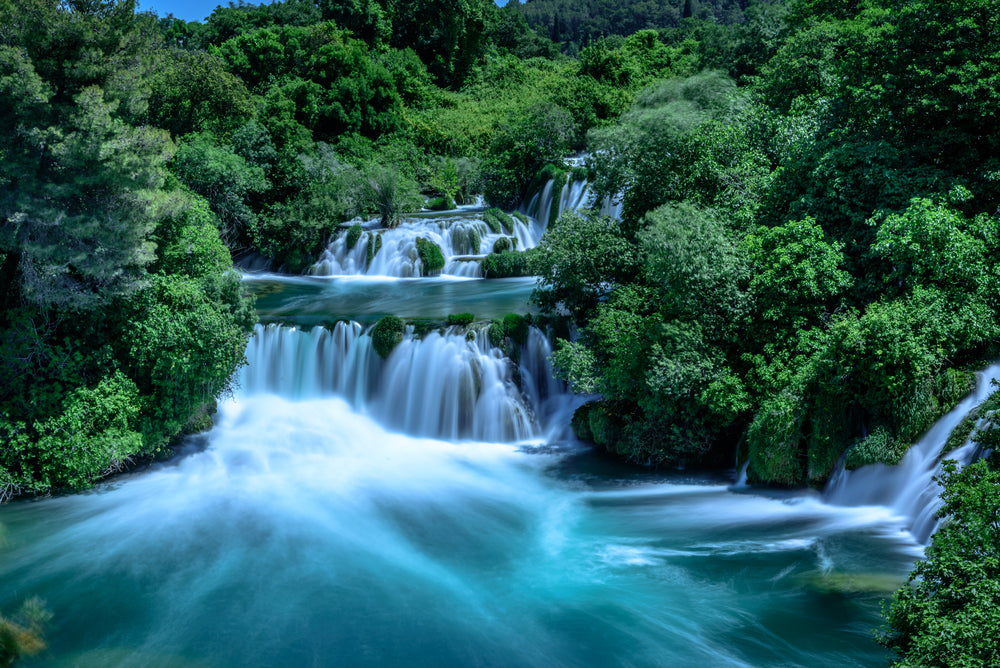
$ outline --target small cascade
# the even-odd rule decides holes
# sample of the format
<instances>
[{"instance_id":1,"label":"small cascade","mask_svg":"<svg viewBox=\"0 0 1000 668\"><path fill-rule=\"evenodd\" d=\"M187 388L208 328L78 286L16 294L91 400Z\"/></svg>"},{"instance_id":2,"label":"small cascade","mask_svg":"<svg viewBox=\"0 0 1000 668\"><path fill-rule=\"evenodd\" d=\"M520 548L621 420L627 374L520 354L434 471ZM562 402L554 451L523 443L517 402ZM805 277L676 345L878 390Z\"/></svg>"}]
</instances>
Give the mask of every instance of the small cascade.
<instances>
[{"instance_id":1,"label":"small cascade","mask_svg":"<svg viewBox=\"0 0 1000 668\"><path fill-rule=\"evenodd\" d=\"M411 218L392 229L368 229L362 232L353 247L348 248L348 235L342 234L333 240L309 272L316 276L379 276L403 278L413 278L422 276L422 263L417 247L417 238L423 238L439 247L445 260L442 275L470 278L481 277L479 265L482 257L492 251L494 243L503 236L516 237L518 250L536 246L543 231L514 218L510 234L492 232L482 217L473 213L445 216L434 218Z\"/></svg>"},{"instance_id":2,"label":"small cascade","mask_svg":"<svg viewBox=\"0 0 1000 668\"><path fill-rule=\"evenodd\" d=\"M825 500L833 505L852 506L880 505L888 507L907 520L907 527L915 539L924 544L928 543L938 524L937 512L941 505L939 484L932 479L941 473L940 462L945 459L954 459L964 466L975 455L976 447L970 442L946 454L943 450L951 433L967 415L987 398L994 389L992 381L1000 378L1000 362L977 374L977 383L974 391L934 425L918 442L909 449L899 464L895 466L876 464L849 471L840 468L831 479L824 493Z\"/></svg>"},{"instance_id":3,"label":"small cascade","mask_svg":"<svg viewBox=\"0 0 1000 668\"><path fill-rule=\"evenodd\" d=\"M257 327L247 349L248 365L242 370L241 393L247 395L270 393L297 400L338 395L387 426L412 435L458 440L470 439L497 442L521 441L541 436L549 399L565 394L563 388L553 379L547 358L551 353L546 336L536 328L531 328L527 342L521 349L519 366L503 355L501 350L489 344L486 329L468 334L462 328L451 328L419 338L409 331L384 361L374 350L370 335L357 323L339 322L331 330L320 326L307 330L273 324Z\"/></svg>"},{"instance_id":4,"label":"small cascade","mask_svg":"<svg viewBox=\"0 0 1000 668\"><path fill-rule=\"evenodd\" d=\"M572 174L568 174L566 181L557 194L553 192L555 182L551 180L547 181L542 189L530 196L522 209L525 214L541 223L545 227L565 212L594 207L597 198L590 188L587 180L578 180L573 178ZM621 218L622 204L606 197L601 203L599 210L600 214L617 219Z\"/></svg>"}]
</instances>

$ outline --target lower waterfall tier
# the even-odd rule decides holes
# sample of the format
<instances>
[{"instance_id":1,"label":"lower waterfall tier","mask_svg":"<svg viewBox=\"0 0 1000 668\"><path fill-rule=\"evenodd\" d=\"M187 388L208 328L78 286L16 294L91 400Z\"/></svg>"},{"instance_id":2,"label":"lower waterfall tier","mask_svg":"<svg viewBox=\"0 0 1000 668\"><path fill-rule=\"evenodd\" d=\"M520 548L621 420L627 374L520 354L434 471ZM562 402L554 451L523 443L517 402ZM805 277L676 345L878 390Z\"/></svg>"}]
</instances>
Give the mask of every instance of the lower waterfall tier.
<instances>
[{"instance_id":1,"label":"lower waterfall tier","mask_svg":"<svg viewBox=\"0 0 1000 668\"><path fill-rule=\"evenodd\" d=\"M270 393L297 400L338 395L387 426L413 435L448 439L505 442L538 438L543 435L555 400L568 399L548 368L549 342L541 331L532 327L525 345L514 348L517 362L506 356L501 348L490 345L486 332L455 327L420 338L409 331L385 360L375 352L370 334L357 323L339 322L332 328L317 327L307 330L278 325L257 326L247 350L248 365L241 374L241 392L248 395Z\"/></svg>"}]
</instances>

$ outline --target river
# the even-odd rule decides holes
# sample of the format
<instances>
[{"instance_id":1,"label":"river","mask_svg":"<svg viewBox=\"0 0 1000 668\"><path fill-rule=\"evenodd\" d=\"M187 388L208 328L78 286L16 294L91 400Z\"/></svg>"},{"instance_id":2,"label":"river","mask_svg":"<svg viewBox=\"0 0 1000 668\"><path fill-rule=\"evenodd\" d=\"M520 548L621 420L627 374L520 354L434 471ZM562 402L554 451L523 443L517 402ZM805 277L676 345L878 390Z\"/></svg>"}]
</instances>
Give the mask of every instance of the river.
<instances>
[{"instance_id":1,"label":"river","mask_svg":"<svg viewBox=\"0 0 1000 668\"><path fill-rule=\"evenodd\" d=\"M293 277L269 274L247 277L264 319L285 323L257 327L235 396L222 400L213 430L191 439L175 459L115 479L88 493L0 506L0 610L10 611L26 597L41 596L54 615L47 652L23 665L104 666L849 666L884 666L885 653L872 639L882 604L923 551L908 531L907 519L893 505L833 506L815 491L784 492L735 486L736 471L656 471L626 466L574 441L567 422L581 399L568 394L547 369L548 337L534 329L512 362L480 329L408 333L386 361L373 352L367 326L383 313L428 319L468 311L483 319L529 310L530 278L489 281L457 275L423 279L368 275ZM427 216L408 225L442 225ZM481 215L469 209L452 220Z\"/></svg>"}]
</instances>

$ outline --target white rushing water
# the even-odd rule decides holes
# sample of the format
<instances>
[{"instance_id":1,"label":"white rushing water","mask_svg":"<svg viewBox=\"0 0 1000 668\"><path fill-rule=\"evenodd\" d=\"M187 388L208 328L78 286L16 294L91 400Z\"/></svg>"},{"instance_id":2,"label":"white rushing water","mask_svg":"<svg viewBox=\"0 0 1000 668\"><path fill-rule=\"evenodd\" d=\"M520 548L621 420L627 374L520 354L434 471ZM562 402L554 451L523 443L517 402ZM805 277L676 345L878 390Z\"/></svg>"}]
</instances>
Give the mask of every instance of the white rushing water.
<instances>
[{"instance_id":1,"label":"white rushing water","mask_svg":"<svg viewBox=\"0 0 1000 668\"><path fill-rule=\"evenodd\" d=\"M469 278L481 277L479 264L483 257L491 252L497 240L505 236L515 239L517 251L536 247L550 221L567 211L593 207L597 199L585 180L574 180L571 175L557 192L551 179L520 208L528 218L528 224L515 218L510 232L493 233L482 218L482 211L474 207L461 207L458 211L437 216L424 214L420 217L406 217L398 227L391 229L379 229L375 221L365 223L363 232L353 247L347 248L347 234L341 232L323 252L309 273L316 276L379 276L409 278L421 276L422 265L417 249L417 238L423 238L437 245L445 258L445 266L441 271L442 275ZM605 197L599 208L601 214L621 218L621 203ZM373 252L376 238L379 244L379 252ZM372 256L369 260L369 244L373 245Z\"/></svg>"},{"instance_id":2,"label":"white rushing water","mask_svg":"<svg viewBox=\"0 0 1000 668\"><path fill-rule=\"evenodd\" d=\"M421 276L422 263L417 248L417 238L423 238L437 245L441 250L445 260L443 275L471 278L480 276L479 263L484 256L492 251L496 241L503 237L516 239L516 248L521 250L534 247L545 230L533 220L527 224L514 218L510 232L493 233L480 215L470 213L430 218L409 218L393 229L366 229L351 249L347 247L347 233L341 233L323 252L309 273L318 276L345 276L358 275L408 278ZM376 239L380 239L378 252L373 252L370 264L368 259L369 243L374 244Z\"/></svg>"},{"instance_id":3,"label":"white rushing water","mask_svg":"<svg viewBox=\"0 0 1000 668\"><path fill-rule=\"evenodd\" d=\"M316 326L309 330L277 325L257 326L247 350L248 366L241 372L241 385L246 395L270 393L293 399L340 396L386 425L416 436L506 442L542 438L551 424L564 424L569 418L563 413L570 398L553 378L548 360L551 350L547 337L532 326L517 365L490 343L485 329L468 333L457 326L418 337L410 330L384 361L373 349L371 337L358 323L339 322L331 329ZM559 420L553 421L552 411L557 411Z\"/></svg>"},{"instance_id":4,"label":"white rushing water","mask_svg":"<svg viewBox=\"0 0 1000 668\"><path fill-rule=\"evenodd\" d=\"M964 465L975 455L976 447L968 442L951 452L943 452L950 435L963 419L995 390L992 381L1000 378L1000 363L992 365L978 374L975 390L951 411L935 423L921 439L908 450L899 464L895 466L876 464L849 471L840 468L831 479L824 494L827 503L849 506L882 506L890 508L902 518L907 528L917 541L927 544L938 525L937 511L941 506L940 496L941 486L933 479L941 473L941 462L946 459L953 459Z\"/></svg>"}]
</instances>

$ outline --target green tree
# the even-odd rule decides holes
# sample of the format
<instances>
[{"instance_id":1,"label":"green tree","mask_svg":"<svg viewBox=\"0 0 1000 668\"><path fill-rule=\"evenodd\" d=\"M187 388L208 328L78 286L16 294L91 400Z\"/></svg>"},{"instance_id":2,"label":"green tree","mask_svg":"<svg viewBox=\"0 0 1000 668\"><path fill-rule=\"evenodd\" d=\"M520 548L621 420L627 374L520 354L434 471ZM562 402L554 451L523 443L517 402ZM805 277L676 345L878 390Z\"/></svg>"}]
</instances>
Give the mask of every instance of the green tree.
<instances>
[{"instance_id":1,"label":"green tree","mask_svg":"<svg viewBox=\"0 0 1000 668\"><path fill-rule=\"evenodd\" d=\"M636 249L624 239L618 223L612 219L585 211L565 213L555 225L550 227L530 257L531 270L540 278L532 299L548 310L565 312L574 316L581 323L598 303L609 296L617 286L633 278L638 268L638 255Z\"/></svg>"},{"instance_id":2,"label":"green tree","mask_svg":"<svg viewBox=\"0 0 1000 668\"><path fill-rule=\"evenodd\" d=\"M895 653L893 666L935 666L951 668L995 665L1000 659L1000 640L992 630L1000 627L1000 474L981 460L961 469L952 461L945 461L941 478L943 506L939 512L943 525L933 537L924 560L917 562L907 582L884 609L887 624L878 635L879 641Z\"/></svg>"}]
</instances>

